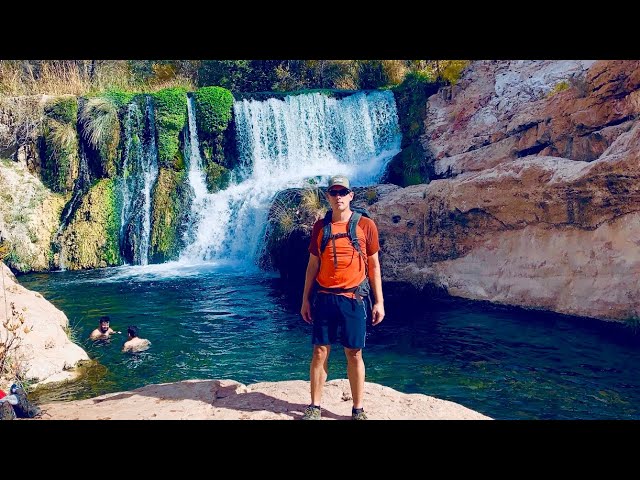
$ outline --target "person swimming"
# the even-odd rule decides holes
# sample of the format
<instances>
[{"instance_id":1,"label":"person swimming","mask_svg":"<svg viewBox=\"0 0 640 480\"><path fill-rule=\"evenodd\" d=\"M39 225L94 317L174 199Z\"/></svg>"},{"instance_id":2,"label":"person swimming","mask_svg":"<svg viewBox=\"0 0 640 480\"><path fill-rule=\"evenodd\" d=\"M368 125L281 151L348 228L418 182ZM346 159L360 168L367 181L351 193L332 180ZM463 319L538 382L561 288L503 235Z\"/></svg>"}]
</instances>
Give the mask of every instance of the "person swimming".
<instances>
[{"instance_id":1,"label":"person swimming","mask_svg":"<svg viewBox=\"0 0 640 480\"><path fill-rule=\"evenodd\" d=\"M101 316L99 320L99 326L91 333L90 338L92 340L107 339L111 334L118 333L122 333L118 330L117 332L110 328L110 316Z\"/></svg>"},{"instance_id":2,"label":"person swimming","mask_svg":"<svg viewBox=\"0 0 640 480\"><path fill-rule=\"evenodd\" d=\"M151 344L150 340L144 339L139 337L139 331L138 327L133 325L128 327L127 332L128 336L128 340L124 343L122 352L139 352L148 349Z\"/></svg>"}]
</instances>

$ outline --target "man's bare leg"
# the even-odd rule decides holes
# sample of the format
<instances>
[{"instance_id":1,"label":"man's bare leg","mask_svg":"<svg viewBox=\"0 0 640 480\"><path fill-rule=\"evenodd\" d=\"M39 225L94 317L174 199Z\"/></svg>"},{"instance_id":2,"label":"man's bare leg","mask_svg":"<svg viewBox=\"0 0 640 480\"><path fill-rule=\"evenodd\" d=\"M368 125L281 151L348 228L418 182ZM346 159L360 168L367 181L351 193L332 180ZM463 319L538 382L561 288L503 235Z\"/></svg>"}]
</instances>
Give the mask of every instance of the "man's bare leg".
<instances>
[{"instance_id":1,"label":"man's bare leg","mask_svg":"<svg viewBox=\"0 0 640 480\"><path fill-rule=\"evenodd\" d=\"M348 364L347 367L347 372L350 384L354 408L363 408L364 385L365 381L365 365L362 356L362 349L350 349L345 347L344 349Z\"/></svg>"},{"instance_id":2,"label":"man's bare leg","mask_svg":"<svg viewBox=\"0 0 640 480\"><path fill-rule=\"evenodd\" d=\"M310 367L311 399L312 405L320 406L323 387L328 375L328 362L331 346L329 345L314 345L313 354Z\"/></svg>"}]
</instances>

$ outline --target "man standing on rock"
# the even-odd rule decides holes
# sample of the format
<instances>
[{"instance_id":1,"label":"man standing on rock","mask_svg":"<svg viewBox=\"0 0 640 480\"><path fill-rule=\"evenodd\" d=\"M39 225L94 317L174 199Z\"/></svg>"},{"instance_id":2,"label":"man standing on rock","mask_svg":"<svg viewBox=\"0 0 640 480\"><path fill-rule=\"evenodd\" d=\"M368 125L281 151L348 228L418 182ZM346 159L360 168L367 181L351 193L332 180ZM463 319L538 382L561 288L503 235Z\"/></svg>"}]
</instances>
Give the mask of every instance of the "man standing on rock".
<instances>
[{"instance_id":1,"label":"man standing on rock","mask_svg":"<svg viewBox=\"0 0 640 480\"><path fill-rule=\"evenodd\" d=\"M320 405L323 387L328 375L328 360L332 343L340 342L343 346L347 361L347 370L353 401L352 420L367 420L363 405L365 369L362 353L365 343L368 295L372 292L375 299L371 311L372 325L380 324L385 315L380 266L378 255L379 247L377 226L372 219L362 215L354 226L358 245L352 244L349 231L353 212L350 207L354 194L346 177L339 175L330 178L326 196L331 206L331 215L317 221L313 227L309 248L309 257L302 300L301 315L306 322L313 325L312 341L313 345L313 354L310 367L311 403L305 410L303 420L318 420L322 417Z\"/></svg>"}]
</instances>

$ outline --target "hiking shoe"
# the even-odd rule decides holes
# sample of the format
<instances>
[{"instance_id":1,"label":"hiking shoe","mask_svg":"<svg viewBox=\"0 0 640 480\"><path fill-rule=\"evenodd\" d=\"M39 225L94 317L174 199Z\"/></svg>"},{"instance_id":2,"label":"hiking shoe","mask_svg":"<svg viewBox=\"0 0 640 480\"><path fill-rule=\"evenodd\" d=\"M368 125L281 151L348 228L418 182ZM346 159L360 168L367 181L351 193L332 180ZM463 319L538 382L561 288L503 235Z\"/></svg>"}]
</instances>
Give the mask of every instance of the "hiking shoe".
<instances>
[{"instance_id":1,"label":"hiking shoe","mask_svg":"<svg viewBox=\"0 0 640 480\"><path fill-rule=\"evenodd\" d=\"M301 419L304 420L320 420L321 418L321 409L310 406L309 406L305 409L304 414Z\"/></svg>"},{"instance_id":2,"label":"hiking shoe","mask_svg":"<svg viewBox=\"0 0 640 480\"><path fill-rule=\"evenodd\" d=\"M363 411L361 411L357 413L352 413L352 420L368 420L368 418L365 412Z\"/></svg>"}]
</instances>

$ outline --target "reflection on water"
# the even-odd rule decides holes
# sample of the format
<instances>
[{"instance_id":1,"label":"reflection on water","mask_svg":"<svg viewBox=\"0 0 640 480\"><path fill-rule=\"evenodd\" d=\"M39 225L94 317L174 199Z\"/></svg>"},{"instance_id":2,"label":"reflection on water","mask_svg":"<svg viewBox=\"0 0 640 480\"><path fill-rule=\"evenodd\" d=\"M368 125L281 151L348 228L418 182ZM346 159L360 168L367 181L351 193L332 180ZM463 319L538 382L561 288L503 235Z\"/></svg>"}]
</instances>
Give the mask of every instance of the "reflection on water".
<instances>
[{"instance_id":1,"label":"reflection on water","mask_svg":"<svg viewBox=\"0 0 640 480\"><path fill-rule=\"evenodd\" d=\"M301 320L298 303L285 300L276 277L223 265L191 266L166 264L143 267L122 267L90 271L26 275L18 278L24 286L41 293L68 316L78 342L98 364L87 368L83 380L41 393L38 401L81 399L153 384L191 379L232 379L244 383L300 379L307 380L311 350L309 325ZM387 316L382 324L368 329L364 354L368 380L408 393L421 393L456 402L492 417L506 419L640 419L640 338L618 324L517 309L509 309L457 300L433 301L427 297L407 299L385 296ZM101 315L110 315L112 329L126 332L127 325L138 325L141 337L151 340L151 349L133 354L121 353L126 334L94 342L87 339ZM329 363L329 379L346 378L345 358L340 348L334 348Z\"/></svg>"}]
</instances>

